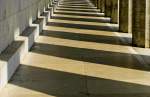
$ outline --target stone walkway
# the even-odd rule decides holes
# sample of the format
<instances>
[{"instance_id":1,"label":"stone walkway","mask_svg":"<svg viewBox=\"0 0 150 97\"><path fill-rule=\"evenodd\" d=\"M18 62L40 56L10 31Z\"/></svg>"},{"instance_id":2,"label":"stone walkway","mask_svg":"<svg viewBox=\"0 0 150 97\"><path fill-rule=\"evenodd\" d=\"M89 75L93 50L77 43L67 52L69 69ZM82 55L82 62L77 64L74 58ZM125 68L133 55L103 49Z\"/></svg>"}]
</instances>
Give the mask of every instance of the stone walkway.
<instances>
[{"instance_id":1,"label":"stone walkway","mask_svg":"<svg viewBox=\"0 0 150 97\"><path fill-rule=\"evenodd\" d=\"M131 46L131 37L127 34L118 32L118 25L114 24L110 24L110 18L104 17L104 13L98 13L99 11L87 0L61 0L54 13L52 19L50 19L47 25L33 47L30 52L21 63L21 65L18 69L13 77L7 86L0 92L0 97L150 97L150 75L148 65L144 62L139 54L137 54ZM142 56L148 58L148 56L144 55Z\"/></svg>"}]
</instances>

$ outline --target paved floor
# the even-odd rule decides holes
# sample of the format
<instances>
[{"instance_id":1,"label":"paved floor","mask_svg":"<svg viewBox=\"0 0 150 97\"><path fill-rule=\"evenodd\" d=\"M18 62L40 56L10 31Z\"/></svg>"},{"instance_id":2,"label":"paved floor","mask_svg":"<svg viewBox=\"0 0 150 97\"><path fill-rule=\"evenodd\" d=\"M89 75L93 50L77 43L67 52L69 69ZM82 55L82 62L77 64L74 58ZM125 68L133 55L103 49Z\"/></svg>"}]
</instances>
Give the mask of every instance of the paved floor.
<instances>
[{"instance_id":1,"label":"paved floor","mask_svg":"<svg viewBox=\"0 0 150 97\"><path fill-rule=\"evenodd\" d=\"M29 53L22 62L21 65L7 86L0 92L0 97L150 97L150 74L148 64L142 60L141 56L131 47L131 38L128 34L122 33L117 32L119 26L115 24L110 24L110 18L105 18L103 13L98 13L98 10L90 4L89 0L61 0L52 17L42 33ZM144 57L149 58L147 55L141 55Z\"/></svg>"}]
</instances>

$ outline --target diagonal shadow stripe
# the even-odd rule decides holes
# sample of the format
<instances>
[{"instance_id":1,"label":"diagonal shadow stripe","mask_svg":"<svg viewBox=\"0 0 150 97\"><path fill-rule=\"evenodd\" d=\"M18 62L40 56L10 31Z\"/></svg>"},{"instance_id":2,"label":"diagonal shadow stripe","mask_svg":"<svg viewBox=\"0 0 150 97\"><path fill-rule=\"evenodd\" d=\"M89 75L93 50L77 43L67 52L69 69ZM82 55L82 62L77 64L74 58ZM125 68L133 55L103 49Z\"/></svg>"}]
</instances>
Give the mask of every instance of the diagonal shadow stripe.
<instances>
[{"instance_id":1,"label":"diagonal shadow stripe","mask_svg":"<svg viewBox=\"0 0 150 97\"><path fill-rule=\"evenodd\" d=\"M100 17L104 17L104 15L100 14L95 14L97 13L93 14L90 14L86 13L88 14L82 13L71 13L67 12L69 13L61 12L54 12L54 14L57 14L68 15L81 16L87 16Z\"/></svg>"},{"instance_id":2,"label":"diagonal shadow stripe","mask_svg":"<svg viewBox=\"0 0 150 97\"><path fill-rule=\"evenodd\" d=\"M123 53L117 52L106 51L100 50L96 50L84 48L80 48L74 47L64 46L51 44L39 43L35 43L35 44L32 49L31 52L40 53L40 54L44 54L52 56L64 58L80 61L88 62L92 63L103 64L118 67L120 67L134 69L148 71L150 71L150 68L145 67L145 66L138 61L138 60L134 57L138 55L132 54Z\"/></svg>"},{"instance_id":3,"label":"diagonal shadow stripe","mask_svg":"<svg viewBox=\"0 0 150 97\"><path fill-rule=\"evenodd\" d=\"M55 26L60 27L73 28L83 29L92 30L106 31L117 32L118 31L118 27L117 27L113 26L115 27L111 26L112 27L108 26L97 26L89 25L85 25L81 24L83 25L79 24L76 24L64 23L48 22L47 25L48 26Z\"/></svg>"},{"instance_id":4,"label":"diagonal shadow stripe","mask_svg":"<svg viewBox=\"0 0 150 97\"><path fill-rule=\"evenodd\" d=\"M70 2L66 1L60 1L60 3L69 3L74 4L78 3L79 4L83 3L84 4L88 4L88 2L86 1L70 1L72 2L68 1Z\"/></svg>"},{"instance_id":5,"label":"diagonal shadow stripe","mask_svg":"<svg viewBox=\"0 0 150 97\"><path fill-rule=\"evenodd\" d=\"M56 70L46 68L42 68L34 66L30 66L25 64L21 64L21 65L9 83L13 85L14 85L28 89L46 94L50 96L57 97L102 97L149 97L150 93L146 91L150 90L150 86L127 82L116 80L99 77L93 77L89 75L85 75L73 73L71 72ZM89 90L94 88L95 89L96 88L98 93L93 93L93 92ZM131 91L134 93L125 93L128 92ZM88 87L91 86L93 87ZM111 94L110 92L111 90Z\"/></svg>"},{"instance_id":6,"label":"diagonal shadow stripe","mask_svg":"<svg viewBox=\"0 0 150 97\"><path fill-rule=\"evenodd\" d=\"M93 6L86 4L59 4L59 6L70 6L74 7L78 6L85 7L90 8L88 7L93 7Z\"/></svg>"},{"instance_id":7,"label":"diagonal shadow stripe","mask_svg":"<svg viewBox=\"0 0 150 97\"><path fill-rule=\"evenodd\" d=\"M98 8L93 7L95 8L90 7L86 8L88 7L78 7L66 6L58 6L58 8L68 8L81 9L93 9L94 10Z\"/></svg>"},{"instance_id":8,"label":"diagonal shadow stripe","mask_svg":"<svg viewBox=\"0 0 150 97\"><path fill-rule=\"evenodd\" d=\"M84 41L89 42L103 43L108 44L121 45L130 46L132 45L131 38L123 37L112 36L96 35L86 34L78 33L74 33L61 31L57 31L43 30L42 34L40 35L42 36L46 36L60 38L72 40ZM121 41L120 38L127 40L129 41L127 42L126 43Z\"/></svg>"},{"instance_id":9,"label":"diagonal shadow stripe","mask_svg":"<svg viewBox=\"0 0 150 97\"><path fill-rule=\"evenodd\" d=\"M95 13L99 12L101 11L95 10L88 10L76 9L69 9L65 8L67 9L63 8L58 8L55 10L65 11L69 11L82 12L97 12Z\"/></svg>"}]
</instances>

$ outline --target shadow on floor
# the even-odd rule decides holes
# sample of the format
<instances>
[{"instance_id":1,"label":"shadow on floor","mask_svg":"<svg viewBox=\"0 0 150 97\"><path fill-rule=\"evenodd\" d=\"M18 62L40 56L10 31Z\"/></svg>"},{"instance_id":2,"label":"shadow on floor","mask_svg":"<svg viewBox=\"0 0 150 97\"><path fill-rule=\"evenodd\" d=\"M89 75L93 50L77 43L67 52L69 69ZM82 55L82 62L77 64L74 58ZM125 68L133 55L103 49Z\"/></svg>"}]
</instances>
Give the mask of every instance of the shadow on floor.
<instances>
[{"instance_id":1,"label":"shadow on floor","mask_svg":"<svg viewBox=\"0 0 150 97\"><path fill-rule=\"evenodd\" d=\"M70 59L75 60L87 62L94 63L109 65L118 67L122 67L126 68L135 69L139 70L150 71L150 68L145 67L145 66L138 61L138 60L134 57L139 55L123 53L107 51L100 50L96 50L83 48L72 47L59 45L49 44L39 43L35 43L35 44L32 49L31 52L42 54L58 57Z\"/></svg>"},{"instance_id":2,"label":"shadow on floor","mask_svg":"<svg viewBox=\"0 0 150 97\"><path fill-rule=\"evenodd\" d=\"M66 4L73 5L71 4L80 5L90 5L86 2L61 2L60 5L62 4Z\"/></svg>"},{"instance_id":3,"label":"shadow on floor","mask_svg":"<svg viewBox=\"0 0 150 97\"><path fill-rule=\"evenodd\" d=\"M13 78L11 79L10 84L12 84L25 88L35 91L47 94L51 96L60 97L148 97L150 96L149 89L150 91L150 86L146 86L137 84L130 83L119 81L112 80L101 78L94 77L81 75L63 71L60 71L43 68L36 67L24 65L21 65L17 72L15 74Z\"/></svg>"},{"instance_id":4,"label":"shadow on floor","mask_svg":"<svg viewBox=\"0 0 150 97\"><path fill-rule=\"evenodd\" d=\"M73 9L71 8L78 9L90 9L95 10L97 8L95 7L83 7L77 6L79 7L75 6L58 6L58 8L69 8Z\"/></svg>"},{"instance_id":5,"label":"shadow on floor","mask_svg":"<svg viewBox=\"0 0 150 97\"><path fill-rule=\"evenodd\" d=\"M67 39L72 40L84 41L89 42L103 43L108 44L120 45L131 46L132 44L132 40L131 38L123 37L112 36L96 35L89 34L75 33L61 31L57 31L43 30L43 33L42 31L41 36L45 36L59 38ZM125 40L128 42L122 42L120 39L120 38Z\"/></svg>"},{"instance_id":6,"label":"shadow on floor","mask_svg":"<svg viewBox=\"0 0 150 97\"><path fill-rule=\"evenodd\" d=\"M117 32L118 31L118 27L116 26L106 26L108 25L104 26L106 25L102 26L98 26L94 25L95 26L91 25L79 24L63 23L51 22L49 22L48 21L47 26L54 26L61 27L72 28L83 29L92 30L105 31Z\"/></svg>"},{"instance_id":7,"label":"shadow on floor","mask_svg":"<svg viewBox=\"0 0 150 97\"><path fill-rule=\"evenodd\" d=\"M66 13L62 11L63 12L54 12L54 14L69 15L80 16L87 16L100 17L104 17L104 15L100 14L95 14L97 13L93 14L88 14L87 12L87 14L80 12L82 13Z\"/></svg>"},{"instance_id":8,"label":"shadow on floor","mask_svg":"<svg viewBox=\"0 0 150 97\"><path fill-rule=\"evenodd\" d=\"M57 8L57 10L64 11L68 11L81 12L101 12L97 10L98 11L94 10L88 10L76 9L69 9L61 8Z\"/></svg>"},{"instance_id":9,"label":"shadow on floor","mask_svg":"<svg viewBox=\"0 0 150 97\"><path fill-rule=\"evenodd\" d=\"M66 4L63 3L58 4L61 6L73 6L77 7L75 6L87 7L87 8L94 7L88 4L84 4L80 3L81 4L77 3L64 3Z\"/></svg>"},{"instance_id":10,"label":"shadow on floor","mask_svg":"<svg viewBox=\"0 0 150 97\"><path fill-rule=\"evenodd\" d=\"M76 21L80 21L91 22L95 22L106 23L110 23L110 19L93 19L81 18L77 18L69 17L55 16L50 17L53 19L67 20Z\"/></svg>"}]
</instances>

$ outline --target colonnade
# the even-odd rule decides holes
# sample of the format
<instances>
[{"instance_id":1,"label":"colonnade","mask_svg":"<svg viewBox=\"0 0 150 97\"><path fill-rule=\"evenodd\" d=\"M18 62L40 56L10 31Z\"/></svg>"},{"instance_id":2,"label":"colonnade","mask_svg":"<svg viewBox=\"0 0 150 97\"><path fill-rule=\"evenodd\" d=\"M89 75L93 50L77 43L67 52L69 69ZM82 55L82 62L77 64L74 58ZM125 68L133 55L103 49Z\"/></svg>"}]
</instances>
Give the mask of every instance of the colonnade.
<instances>
[{"instance_id":1,"label":"colonnade","mask_svg":"<svg viewBox=\"0 0 150 97\"><path fill-rule=\"evenodd\" d=\"M121 32L128 33L132 33L132 42L133 46L141 47L145 47L149 48L150 46L150 37L149 33L150 25L149 18L150 20L150 12L149 8L150 0L92 0L92 1L99 10L100 8L100 12L106 13L105 14L105 16L111 18L111 23L119 24L119 31Z\"/></svg>"}]
</instances>

